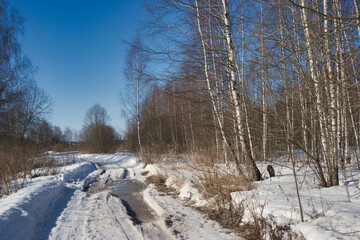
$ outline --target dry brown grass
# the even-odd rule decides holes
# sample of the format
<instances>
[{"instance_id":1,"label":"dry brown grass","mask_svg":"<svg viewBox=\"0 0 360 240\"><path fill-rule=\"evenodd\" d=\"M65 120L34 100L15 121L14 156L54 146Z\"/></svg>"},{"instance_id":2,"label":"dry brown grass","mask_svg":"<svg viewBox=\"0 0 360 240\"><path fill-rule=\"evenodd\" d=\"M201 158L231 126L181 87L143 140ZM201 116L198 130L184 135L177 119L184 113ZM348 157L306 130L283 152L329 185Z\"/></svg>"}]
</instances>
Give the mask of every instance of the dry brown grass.
<instances>
[{"instance_id":1,"label":"dry brown grass","mask_svg":"<svg viewBox=\"0 0 360 240\"><path fill-rule=\"evenodd\" d=\"M244 175L231 172L225 172L219 167L216 165L208 166L203 166L197 170L196 181L194 181L194 187L197 188L202 197L207 200L211 200L215 206L209 206L216 209L227 209L231 208L231 195L232 192L250 190L252 187L251 183L248 181Z\"/></svg>"},{"instance_id":2,"label":"dry brown grass","mask_svg":"<svg viewBox=\"0 0 360 240\"><path fill-rule=\"evenodd\" d=\"M217 222L223 227L229 229L234 232L238 234L239 234L242 230L240 226L242 220L243 214L243 213L242 209L234 209L236 208L228 209L216 209L209 207L203 207L199 208L196 208L203 213L207 214L210 219Z\"/></svg>"},{"instance_id":3,"label":"dry brown grass","mask_svg":"<svg viewBox=\"0 0 360 240\"><path fill-rule=\"evenodd\" d=\"M306 240L302 235L299 235L291 230L290 224L286 225L277 225L273 219L265 218L257 216L253 222L249 222L245 224L240 225L237 231L238 235L248 240L260 240L264 239L279 240Z\"/></svg>"},{"instance_id":4,"label":"dry brown grass","mask_svg":"<svg viewBox=\"0 0 360 240\"><path fill-rule=\"evenodd\" d=\"M0 196L4 195L8 195L19 190L21 188L23 188L28 178L28 176L33 177L48 175L54 175L58 173L56 169L57 163L54 159L48 156L35 157L37 152L39 152L39 147L33 143L24 141L19 141L3 140L0 145ZM46 169L42 171L33 172L31 171L38 168Z\"/></svg>"},{"instance_id":5,"label":"dry brown grass","mask_svg":"<svg viewBox=\"0 0 360 240\"><path fill-rule=\"evenodd\" d=\"M200 211L207 214L211 220L217 221L224 227L230 229L235 232L241 231L240 226L243 215L243 209L233 206L231 197L231 193L237 191L248 190L252 187L249 181L243 175L229 172L225 172L219 168L216 164L210 164L206 163L192 168L196 168L196 181L194 181L194 187L197 189L204 199L208 200L210 204L204 207L199 208Z\"/></svg>"},{"instance_id":6,"label":"dry brown grass","mask_svg":"<svg viewBox=\"0 0 360 240\"><path fill-rule=\"evenodd\" d=\"M142 162L143 161L145 163L145 167L148 163L149 164L157 163L161 161L161 155L159 154L154 153L150 153L146 151L141 155Z\"/></svg>"},{"instance_id":7,"label":"dry brown grass","mask_svg":"<svg viewBox=\"0 0 360 240\"><path fill-rule=\"evenodd\" d=\"M196 164L204 165L209 166L218 163L223 163L224 161L225 160L221 158L223 157L218 157L216 151L216 149L212 148L208 149L198 149L194 155L192 157L193 162Z\"/></svg>"},{"instance_id":8,"label":"dry brown grass","mask_svg":"<svg viewBox=\"0 0 360 240\"><path fill-rule=\"evenodd\" d=\"M156 187L158 191L164 192L166 193L175 192L175 189L167 187L165 184L167 177L161 174L157 174L159 175L153 175L149 177L145 180L145 182L147 185L152 184L154 184Z\"/></svg>"},{"instance_id":9,"label":"dry brown grass","mask_svg":"<svg viewBox=\"0 0 360 240\"><path fill-rule=\"evenodd\" d=\"M201 194L203 198L208 200L211 204L205 207L199 208L200 211L207 214L211 220L217 221L219 223L224 227L229 229L236 233L243 238L251 240L266 239L278 240L283 239L300 239L301 237L291 231L290 225L281 226L276 224L276 223L273 219L265 218L254 213L252 222L244 224L242 221L244 210L244 206L234 206L232 201L231 192L244 191L252 190L255 186L251 184L244 175L229 171L224 171L223 166L206 162L207 163L199 163L195 166L190 166L197 172L196 177L196 181L194 181L194 187L196 187Z\"/></svg>"},{"instance_id":10,"label":"dry brown grass","mask_svg":"<svg viewBox=\"0 0 360 240\"><path fill-rule=\"evenodd\" d=\"M33 146L25 143L21 144L21 145L16 142L8 141L5 140L5 142L2 142L0 148L0 195L7 195L18 190L23 187L27 176L33 168L33 163L31 159L34 154Z\"/></svg>"},{"instance_id":11,"label":"dry brown grass","mask_svg":"<svg viewBox=\"0 0 360 240\"><path fill-rule=\"evenodd\" d=\"M194 176L191 180L193 185L199 192L205 200L208 200L209 204L203 207L196 209L208 215L210 219L217 222L222 226L232 231L241 237L251 240L266 239L303 239L292 231L289 225L281 226L277 225L273 219L266 218L256 213L253 214L253 221L245 223L242 221L245 208L242 206L234 206L231 196L232 192L253 190L255 185L251 184L244 175L238 173L236 170L230 172L229 168L225 169L224 165L220 165L211 161L204 161L207 157L201 156L197 156L197 161L190 165L185 165L185 169L179 165L167 166L167 170L172 172L171 176L178 176L172 181L172 185L181 187L183 179L181 174L183 170L190 170ZM172 194L177 189L170 189L165 186L167 176L160 174L146 178L146 184L154 183L159 191Z\"/></svg>"}]
</instances>

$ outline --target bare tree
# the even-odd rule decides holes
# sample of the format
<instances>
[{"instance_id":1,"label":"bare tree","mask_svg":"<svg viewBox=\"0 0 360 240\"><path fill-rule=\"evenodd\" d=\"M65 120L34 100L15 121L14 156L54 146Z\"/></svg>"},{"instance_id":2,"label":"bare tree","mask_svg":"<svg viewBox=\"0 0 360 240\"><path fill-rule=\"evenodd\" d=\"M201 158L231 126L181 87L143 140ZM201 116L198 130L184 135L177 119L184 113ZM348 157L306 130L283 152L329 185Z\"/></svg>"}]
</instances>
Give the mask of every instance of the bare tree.
<instances>
[{"instance_id":1,"label":"bare tree","mask_svg":"<svg viewBox=\"0 0 360 240\"><path fill-rule=\"evenodd\" d=\"M223 10L222 17L224 26L224 30L226 41L226 45L228 53L228 63L229 65L228 70L230 73L230 89L232 97L234 104L236 116L236 123L239 133L240 147L241 145L242 152L247 162L250 166L252 173L252 179L258 181L262 179L261 174L259 170L256 165L255 160L252 158L249 146L245 141L245 130L243 124L243 119L241 113L242 109L238 93L239 84L237 81L236 72L237 63L236 56L236 52L232 38L232 33L230 23L228 5L228 0L222 0L222 4Z\"/></svg>"},{"instance_id":2,"label":"bare tree","mask_svg":"<svg viewBox=\"0 0 360 240\"><path fill-rule=\"evenodd\" d=\"M52 112L52 106L53 102L51 98L44 90L39 88L35 82L32 82L26 91L23 98L22 107L21 111L23 116L21 123L22 130L21 135L22 138L26 137L30 130L33 128L42 120Z\"/></svg>"},{"instance_id":3,"label":"bare tree","mask_svg":"<svg viewBox=\"0 0 360 240\"><path fill-rule=\"evenodd\" d=\"M60 127L58 126L53 126L52 133L52 143L54 144L63 143L64 141L64 136Z\"/></svg>"},{"instance_id":4,"label":"bare tree","mask_svg":"<svg viewBox=\"0 0 360 240\"><path fill-rule=\"evenodd\" d=\"M0 0L0 81L0 133L8 135L18 135L17 117L20 117L18 110L24 90L23 86L30 76L33 71L30 61L21 54L21 47L18 38L23 30L23 19L17 10L10 8L8 2L4 0Z\"/></svg>"},{"instance_id":5,"label":"bare tree","mask_svg":"<svg viewBox=\"0 0 360 240\"><path fill-rule=\"evenodd\" d=\"M144 51L144 47L139 32L135 38L132 42L126 56L125 63L124 73L129 83L131 89L134 108L135 108L135 114L131 113L133 115L135 115L136 124L137 126L137 135L139 148L140 150L140 154L144 153L143 152L141 137L141 128L140 123L141 125L140 114L140 108L141 92L145 85L146 71L147 64L148 58Z\"/></svg>"},{"instance_id":6,"label":"bare tree","mask_svg":"<svg viewBox=\"0 0 360 240\"><path fill-rule=\"evenodd\" d=\"M71 143L73 140L73 133L70 127L66 127L64 131L65 139L65 140L68 144L69 149L70 149Z\"/></svg>"},{"instance_id":7,"label":"bare tree","mask_svg":"<svg viewBox=\"0 0 360 240\"><path fill-rule=\"evenodd\" d=\"M105 109L99 104L94 104L87 112L84 121L84 125L81 134L81 138L83 142L86 151L91 152L95 152L99 153L106 152L111 152L115 150L115 144L116 136L115 131L112 127L108 125L109 117Z\"/></svg>"}]
</instances>

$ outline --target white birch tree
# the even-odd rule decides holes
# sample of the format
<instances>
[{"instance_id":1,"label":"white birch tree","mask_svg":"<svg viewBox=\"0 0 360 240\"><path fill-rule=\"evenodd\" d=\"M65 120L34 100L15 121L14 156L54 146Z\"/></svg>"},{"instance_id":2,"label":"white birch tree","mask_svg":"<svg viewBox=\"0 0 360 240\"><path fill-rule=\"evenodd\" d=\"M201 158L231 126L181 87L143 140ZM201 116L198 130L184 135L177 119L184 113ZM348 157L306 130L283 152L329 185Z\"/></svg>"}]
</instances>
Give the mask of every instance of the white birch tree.
<instances>
[{"instance_id":1,"label":"white birch tree","mask_svg":"<svg viewBox=\"0 0 360 240\"><path fill-rule=\"evenodd\" d=\"M139 34L137 35L130 45L126 58L125 63L124 73L126 77L129 82L132 94L133 101L133 105L135 109L135 113L132 113L135 119L137 128L137 137L140 153L142 156L143 152L141 137L141 130L140 107L141 93L145 87L146 74L146 70L148 58L144 51L144 46L142 42L141 38Z\"/></svg>"}]
</instances>

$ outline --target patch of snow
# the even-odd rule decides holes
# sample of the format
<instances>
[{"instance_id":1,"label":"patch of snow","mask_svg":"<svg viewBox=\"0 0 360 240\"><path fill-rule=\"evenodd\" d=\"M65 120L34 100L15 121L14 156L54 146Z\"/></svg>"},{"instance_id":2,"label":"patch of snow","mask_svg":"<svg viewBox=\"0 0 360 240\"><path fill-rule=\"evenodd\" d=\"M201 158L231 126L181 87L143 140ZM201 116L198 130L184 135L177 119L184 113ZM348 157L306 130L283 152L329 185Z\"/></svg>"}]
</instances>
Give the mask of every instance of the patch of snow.
<instances>
[{"instance_id":1,"label":"patch of snow","mask_svg":"<svg viewBox=\"0 0 360 240\"><path fill-rule=\"evenodd\" d=\"M327 188L320 188L316 180L314 180L313 172L306 167L296 170L300 188L300 194L304 217L305 222L301 223L299 203L297 198L294 180L290 167L283 164L274 167L278 176L256 183L256 189L249 191L235 192L231 194L233 203L245 209L243 221L252 221L252 217L254 212L261 216L274 219L278 225L285 225L289 224L296 228L308 239L324 240L329 239L349 239L360 238L360 207L359 190L351 179L346 180L347 184L343 184ZM267 165L260 165L263 170ZM343 178L341 181L345 182Z\"/></svg>"},{"instance_id":2,"label":"patch of snow","mask_svg":"<svg viewBox=\"0 0 360 240\"><path fill-rule=\"evenodd\" d=\"M162 169L157 166L158 165L152 164L148 164L147 166L146 164L145 170L149 172L149 175L157 175L159 174L164 175L167 173Z\"/></svg>"}]
</instances>

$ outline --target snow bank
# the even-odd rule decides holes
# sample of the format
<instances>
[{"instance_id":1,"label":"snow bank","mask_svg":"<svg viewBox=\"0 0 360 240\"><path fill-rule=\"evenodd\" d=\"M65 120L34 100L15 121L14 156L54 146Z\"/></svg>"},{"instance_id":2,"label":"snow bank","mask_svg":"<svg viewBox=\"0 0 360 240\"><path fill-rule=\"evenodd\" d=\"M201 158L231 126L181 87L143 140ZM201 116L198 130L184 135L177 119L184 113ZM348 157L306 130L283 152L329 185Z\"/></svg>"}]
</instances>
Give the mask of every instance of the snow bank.
<instances>
[{"instance_id":1,"label":"snow bank","mask_svg":"<svg viewBox=\"0 0 360 240\"><path fill-rule=\"evenodd\" d=\"M0 235L2 239L25 239L34 238L36 233L35 231L36 225L43 224L48 210L52 207L53 203L57 201L64 191L63 181L57 177L39 177L38 181L34 182L31 186L21 189L16 193L4 198L0 199Z\"/></svg>"},{"instance_id":2,"label":"snow bank","mask_svg":"<svg viewBox=\"0 0 360 240\"><path fill-rule=\"evenodd\" d=\"M218 223L211 220L205 215L193 210L193 208L184 206L184 202L168 195L162 195L156 190L154 185L152 183L144 192L144 201L159 215L161 220L160 223L165 224L164 228L170 229L177 239L205 239L209 240L228 239L240 239L238 236L222 228Z\"/></svg>"},{"instance_id":3,"label":"snow bank","mask_svg":"<svg viewBox=\"0 0 360 240\"><path fill-rule=\"evenodd\" d=\"M145 168L145 170L149 172L149 175L156 175L160 174L162 175L166 175L166 171L165 171L156 165L154 164L148 164Z\"/></svg>"},{"instance_id":4,"label":"snow bank","mask_svg":"<svg viewBox=\"0 0 360 240\"><path fill-rule=\"evenodd\" d=\"M79 163L69 166L67 166L60 175L56 176L39 177L32 180L28 185L28 186L9 196L4 197L0 199L0 235L2 239L27 239L36 238L36 230L38 226L44 224L48 213L64 193L65 188L64 184L70 182L77 182L85 178L88 174L96 169L95 165L91 163Z\"/></svg>"},{"instance_id":5,"label":"snow bank","mask_svg":"<svg viewBox=\"0 0 360 240\"><path fill-rule=\"evenodd\" d=\"M92 172L97 169L95 164L88 162L81 162L83 163L78 163L68 166L67 165L59 176L61 177L63 181L67 182L79 180L85 178L91 172Z\"/></svg>"},{"instance_id":6,"label":"snow bank","mask_svg":"<svg viewBox=\"0 0 360 240\"><path fill-rule=\"evenodd\" d=\"M172 163L172 164L164 166L159 167L158 165L154 164L148 164L144 169L149 172L149 175L156 175L160 174L168 177L165 183L166 187L173 188L179 193L178 197L183 200L190 202L193 206L197 207L201 207L209 203L205 200L204 200L198 190L193 185L192 181L196 181L195 175L193 173L186 164L180 163Z\"/></svg>"},{"instance_id":7,"label":"snow bank","mask_svg":"<svg viewBox=\"0 0 360 240\"><path fill-rule=\"evenodd\" d=\"M333 240L344 239L344 236L341 234L316 225L310 223L304 222L305 223L300 223L296 225L305 238L306 239L322 239Z\"/></svg>"},{"instance_id":8,"label":"snow bank","mask_svg":"<svg viewBox=\"0 0 360 240\"><path fill-rule=\"evenodd\" d=\"M113 154L83 154L79 155L80 161L85 161L95 163L102 166L102 167L107 168L109 164L112 165L121 164L123 168L124 167L132 167L139 164L138 158L133 155L134 154L121 153L117 153Z\"/></svg>"},{"instance_id":9,"label":"snow bank","mask_svg":"<svg viewBox=\"0 0 360 240\"><path fill-rule=\"evenodd\" d=\"M314 177L313 173L310 168L305 167L297 171L297 175L299 183L301 200L305 222L301 223L299 203L297 198L294 180L291 169L284 164L281 166L274 166L277 176L273 178L256 183L257 188L251 191L235 192L231 194L234 203L244 208L244 221L252 221L252 214L256 213L261 217L274 219L278 225L285 225L289 224L293 227L294 231L300 231L306 239L326 240L331 239L356 239L360 238L360 207L359 190L357 186L356 178L346 179L347 186L343 177L339 186L335 186L330 188L320 188ZM267 167L259 165L262 168Z\"/></svg>"},{"instance_id":10,"label":"snow bank","mask_svg":"<svg viewBox=\"0 0 360 240\"><path fill-rule=\"evenodd\" d=\"M202 196L199 192L198 189L193 186L190 179L183 179L176 177L172 176L167 179L167 180L165 184L167 187L171 187L177 189L178 193L179 193L178 197L183 200L185 200L192 204L195 207L200 207L204 206L208 204L208 201L204 200Z\"/></svg>"}]
</instances>

